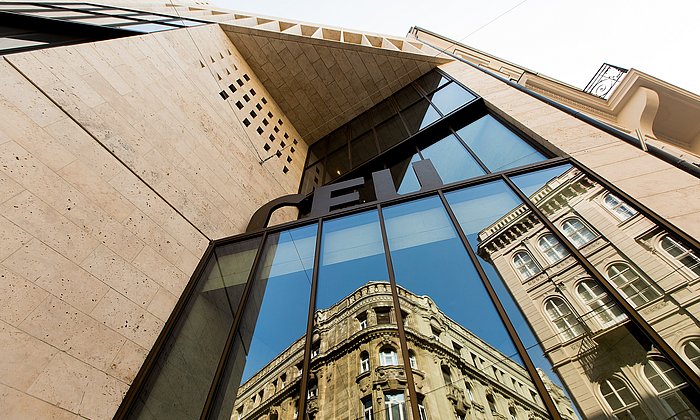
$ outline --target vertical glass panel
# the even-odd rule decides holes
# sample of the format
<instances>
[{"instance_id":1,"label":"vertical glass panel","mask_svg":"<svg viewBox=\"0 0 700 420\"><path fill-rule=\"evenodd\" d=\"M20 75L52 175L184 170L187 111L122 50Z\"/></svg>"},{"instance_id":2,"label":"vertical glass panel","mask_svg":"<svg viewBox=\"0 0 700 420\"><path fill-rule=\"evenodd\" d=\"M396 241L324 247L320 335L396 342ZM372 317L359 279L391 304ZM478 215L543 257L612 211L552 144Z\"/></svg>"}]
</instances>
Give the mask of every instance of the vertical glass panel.
<instances>
[{"instance_id":1,"label":"vertical glass panel","mask_svg":"<svg viewBox=\"0 0 700 420\"><path fill-rule=\"evenodd\" d=\"M322 185L324 183L325 171L325 166L321 161L305 170L303 179L301 193L306 194L312 192L314 187Z\"/></svg>"},{"instance_id":2,"label":"vertical glass panel","mask_svg":"<svg viewBox=\"0 0 700 420\"><path fill-rule=\"evenodd\" d=\"M309 164L312 164L325 156L327 148L327 138L324 138L312 144L309 148L309 158L308 160Z\"/></svg>"},{"instance_id":3,"label":"vertical glass panel","mask_svg":"<svg viewBox=\"0 0 700 420\"><path fill-rule=\"evenodd\" d=\"M475 99L476 97L456 83L453 82L448 84L432 94L428 96L432 103L441 111L443 115L446 115Z\"/></svg>"},{"instance_id":4,"label":"vertical glass panel","mask_svg":"<svg viewBox=\"0 0 700 420\"><path fill-rule=\"evenodd\" d=\"M428 126L439 119L440 115L434 107L425 99L422 99L405 110L401 112L401 114L408 127L410 134L413 134Z\"/></svg>"},{"instance_id":5,"label":"vertical glass panel","mask_svg":"<svg viewBox=\"0 0 700 420\"><path fill-rule=\"evenodd\" d=\"M326 166L327 174L325 182L328 182L344 174L350 170L349 150L347 146L342 146L341 148L329 154L326 160Z\"/></svg>"},{"instance_id":6,"label":"vertical glass panel","mask_svg":"<svg viewBox=\"0 0 700 420\"><path fill-rule=\"evenodd\" d=\"M197 279L195 289L156 364L155 370L151 373L135 407L129 415L130 418L149 419L176 418L198 418L202 410L244 289L260 240L257 238L216 248L201 276Z\"/></svg>"},{"instance_id":7,"label":"vertical glass panel","mask_svg":"<svg viewBox=\"0 0 700 420\"><path fill-rule=\"evenodd\" d=\"M392 116L398 113L390 98L381 102L375 106L371 109L372 119L372 124L376 125L382 122Z\"/></svg>"},{"instance_id":8,"label":"vertical glass panel","mask_svg":"<svg viewBox=\"0 0 700 420\"><path fill-rule=\"evenodd\" d=\"M500 418L507 416L509 403L515 403L539 417L546 417L544 406L528 392L515 393L511 388L513 380L527 390L535 390L532 379L524 368L512 342L490 298L450 220L438 197L424 199L385 208L384 214L392 261L397 282L410 354L415 357L414 379L419 393L419 402L430 418L480 418L485 407L490 415Z\"/></svg>"},{"instance_id":9,"label":"vertical glass panel","mask_svg":"<svg viewBox=\"0 0 700 420\"><path fill-rule=\"evenodd\" d=\"M412 85L408 85L393 95L395 99L400 108L400 109L404 109L418 100L421 96L416 89Z\"/></svg>"},{"instance_id":10,"label":"vertical glass panel","mask_svg":"<svg viewBox=\"0 0 700 420\"><path fill-rule=\"evenodd\" d=\"M327 309L363 285L369 282L388 282L388 276L379 225L377 211L371 211L328 221L323 223L322 250L319 272L316 309Z\"/></svg>"},{"instance_id":11,"label":"vertical glass panel","mask_svg":"<svg viewBox=\"0 0 700 420\"><path fill-rule=\"evenodd\" d=\"M541 161L546 159L543 155L489 114L457 131L457 133L488 168L492 172L503 170Z\"/></svg>"},{"instance_id":12,"label":"vertical glass panel","mask_svg":"<svg viewBox=\"0 0 700 420\"><path fill-rule=\"evenodd\" d=\"M307 418L320 419L361 418L366 414L371 415L383 409L381 398L382 394L371 379L377 368L388 374L383 379L384 384L398 380L400 350L392 308L392 298L377 211L370 211L323 222L319 273L308 387L307 402Z\"/></svg>"},{"instance_id":13,"label":"vertical glass panel","mask_svg":"<svg viewBox=\"0 0 700 420\"><path fill-rule=\"evenodd\" d=\"M484 174L485 172L454 135L450 135L421 151L423 158L431 160L443 182L448 183L464 180Z\"/></svg>"},{"instance_id":14,"label":"vertical glass panel","mask_svg":"<svg viewBox=\"0 0 700 420\"><path fill-rule=\"evenodd\" d=\"M398 115L391 118L376 127L376 133L380 148L383 151L397 144L407 137L407 131Z\"/></svg>"},{"instance_id":15,"label":"vertical glass panel","mask_svg":"<svg viewBox=\"0 0 700 420\"><path fill-rule=\"evenodd\" d=\"M416 82L423 90L424 92L429 93L435 90L439 87L449 82L449 80L436 71L432 71L419 78Z\"/></svg>"},{"instance_id":16,"label":"vertical glass panel","mask_svg":"<svg viewBox=\"0 0 700 420\"><path fill-rule=\"evenodd\" d=\"M375 140L374 132L371 130L356 138L351 141L350 147L352 159L352 166L356 167L379 154Z\"/></svg>"},{"instance_id":17,"label":"vertical glass panel","mask_svg":"<svg viewBox=\"0 0 700 420\"><path fill-rule=\"evenodd\" d=\"M223 420L239 414L241 419L258 419L263 412L290 410L298 399L300 375L296 366L303 362L303 353L307 324L316 238L317 224L269 235L266 241L261 261L256 272L238 333L235 352L228 361L222 389L226 391L218 397L214 407L219 419Z\"/></svg>"}]
</instances>

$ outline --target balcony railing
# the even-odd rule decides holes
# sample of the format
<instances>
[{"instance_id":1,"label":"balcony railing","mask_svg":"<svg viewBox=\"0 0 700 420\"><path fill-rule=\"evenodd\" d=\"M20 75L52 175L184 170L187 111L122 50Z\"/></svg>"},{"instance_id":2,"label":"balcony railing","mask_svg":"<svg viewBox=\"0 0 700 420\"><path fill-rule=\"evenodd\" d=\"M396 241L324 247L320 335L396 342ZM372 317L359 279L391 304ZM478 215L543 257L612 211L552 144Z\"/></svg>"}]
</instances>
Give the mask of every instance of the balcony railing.
<instances>
[{"instance_id":1,"label":"balcony railing","mask_svg":"<svg viewBox=\"0 0 700 420\"><path fill-rule=\"evenodd\" d=\"M586 86L583 91L590 94L607 100L620 82L628 71L629 70L606 63L604 63Z\"/></svg>"}]
</instances>

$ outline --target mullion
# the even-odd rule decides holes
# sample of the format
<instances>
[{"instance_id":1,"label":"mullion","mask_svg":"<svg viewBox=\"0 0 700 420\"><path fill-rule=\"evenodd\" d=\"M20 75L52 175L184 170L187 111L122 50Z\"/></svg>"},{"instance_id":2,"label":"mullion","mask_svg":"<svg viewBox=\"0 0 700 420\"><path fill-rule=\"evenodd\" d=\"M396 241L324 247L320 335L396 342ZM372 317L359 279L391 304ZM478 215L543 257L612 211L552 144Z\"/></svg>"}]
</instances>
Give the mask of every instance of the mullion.
<instances>
[{"instance_id":1,"label":"mullion","mask_svg":"<svg viewBox=\"0 0 700 420\"><path fill-rule=\"evenodd\" d=\"M458 140L463 147L465 147L468 152L474 159L477 163L485 172L486 173L492 173L489 169L481 160L477 155L467 144L457 133L451 126L450 130L452 133Z\"/></svg>"},{"instance_id":2,"label":"mullion","mask_svg":"<svg viewBox=\"0 0 700 420\"><path fill-rule=\"evenodd\" d=\"M225 369L230 357L243 314L260 264L262 260L262 255L265 250L265 244L268 236L268 232L264 232L258 245L255 256L242 296L238 305L238 311L236 312L225 344L203 408L200 416L200 420L204 420L212 418L212 410L216 397L225 391L221 384Z\"/></svg>"},{"instance_id":3,"label":"mullion","mask_svg":"<svg viewBox=\"0 0 700 420\"><path fill-rule=\"evenodd\" d=\"M501 319L523 362L546 408L552 419L561 420L561 416L556 408L555 404L547 390L545 385L538 373L527 351L497 294L470 244L463 230L442 191L438 191L438 195L444 207L448 214L449 218L469 256L469 258L476 269L477 273Z\"/></svg>"},{"instance_id":4,"label":"mullion","mask_svg":"<svg viewBox=\"0 0 700 420\"><path fill-rule=\"evenodd\" d=\"M634 325L656 346L671 364L685 379L696 392L700 392L700 377L670 346L619 292L593 265L547 217L542 212L512 181L507 175L502 174L502 178L510 188L528 208L566 248L575 259L585 270L591 276L599 283L612 298L613 302L619 305Z\"/></svg>"},{"instance_id":5,"label":"mullion","mask_svg":"<svg viewBox=\"0 0 700 420\"><path fill-rule=\"evenodd\" d=\"M377 208L381 233L387 268L389 278L395 317L397 326L402 357L403 365L407 383L406 387L409 393L411 411L413 419L420 419L416 389L409 357L408 346L401 312L397 286L390 249L388 241L382 208L382 204L378 204Z\"/></svg>"}]
</instances>

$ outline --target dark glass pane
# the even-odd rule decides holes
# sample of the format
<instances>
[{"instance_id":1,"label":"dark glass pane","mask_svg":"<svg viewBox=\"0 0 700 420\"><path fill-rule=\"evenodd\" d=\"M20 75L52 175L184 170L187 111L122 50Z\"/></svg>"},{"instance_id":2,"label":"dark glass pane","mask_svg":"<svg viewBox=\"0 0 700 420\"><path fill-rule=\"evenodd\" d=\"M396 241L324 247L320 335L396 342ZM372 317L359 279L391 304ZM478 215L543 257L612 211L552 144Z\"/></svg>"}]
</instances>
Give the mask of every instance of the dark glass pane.
<instances>
[{"instance_id":1,"label":"dark glass pane","mask_svg":"<svg viewBox=\"0 0 700 420\"><path fill-rule=\"evenodd\" d=\"M401 113L408 127L411 134L415 133L431 124L439 119L440 115L435 108L431 106L427 100L423 99L418 102Z\"/></svg>"},{"instance_id":2,"label":"dark glass pane","mask_svg":"<svg viewBox=\"0 0 700 420\"><path fill-rule=\"evenodd\" d=\"M418 100L422 96L418 92L413 86L409 84L409 85L400 90L394 94L394 98L401 109L404 109Z\"/></svg>"},{"instance_id":3,"label":"dark glass pane","mask_svg":"<svg viewBox=\"0 0 700 420\"><path fill-rule=\"evenodd\" d=\"M337 150L342 147L347 147L348 140L350 139L350 130L346 127L341 127L324 138L327 144L327 153L331 153Z\"/></svg>"},{"instance_id":4,"label":"dark glass pane","mask_svg":"<svg viewBox=\"0 0 700 420\"><path fill-rule=\"evenodd\" d=\"M325 182L328 182L344 174L350 170L350 161L347 146L344 146L336 151L329 154L326 161L326 166L327 174Z\"/></svg>"},{"instance_id":5,"label":"dark glass pane","mask_svg":"<svg viewBox=\"0 0 700 420\"><path fill-rule=\"evenodd\" d=\"M376 127L376 132L380 148L383 151L399 143L407 137L406 130L399 116L398 115L391 118Z\"/></svg>"},{"instance_id":6,"label":"dark glass pane","mask_svg":"<svg viewBox=\"0 0 700 420\"><path fill-rule=\"evenodd\" d=\"M443 139L422 150L421 153L425 159L430 159L444 183L449 183L468 179L476 176L483 175L485 172L454 135L450 135Z\"/></svg>"},{"instance_id":7,"label":"dark glass pane","mask_svg":"<svg viewBox=\"0 0 700 420\"><path fill-rule=\"evenodd\" d=\"M138 408L130 414L130 418L150 419L173 418L199 418L236 312L261 238L256 238L216 248L203 273L197 280L194 292L156 364L156 368L149 377L145 388L139 396Z\"/></svg>"},{"instance_id":8,"label":"dark glass pane","mask_svg":"<svg viewBox=\"0 0 700 420\"><path fill-rule=\"evenodd\" d=\"M297 398L300 377L295 366L303 361L303 355L311 289L317 226L310 225L304 227L269 235L265 245L261 261L257 270L238 333L238 352L228 361L224 387L225 391L217 400L215 412L221 420L230 419L233 413L241 413L242 418L258 418L260 408L288 406Z\"/></svg>"},{"instance_id":9,"label":"dark glass pane","mask_svg":"<svg viewBox=\"0 0 700 420\"><path fill-rule=\"evenodd\" d=\"M355 137L368 130L372 127L372 123L370 119L370 112L365 112L351 121L348 125L350 132L350 137Z\"/></svg>"},{"instance_id":10,"label":"dark glass pane","mask_svg":"<svg viewBox=\"0 0 700 420\"><path fill-rule=\"evenodd\" d=\"M461 129L457 133L488 168L492 172L503 170L545 160L546 158L524 140L503 125L490 115L487 115Z\"/></svg>"},{"instance_id":11,"label":"dark glass pane","mask_svg":"<svg viewBox=\"0 0 700 420\"><path fill-rule=\"evenodd\" d=\"M392 103L391 99L386 99L371 109L372 118L372 124L376 125L382 122L397 113L397 111Z\"/></svg>"},{"instance_id":12,"label":"dark glass pane","mask_svg":"<svg viewBox=\"0 0 700 420\"><path fill-rule=\"evenodd\" d=\"M375 140L374 131L370 130L357 138L352 140L351 144L352 166L356 167L379 154Z\"/></svg>"},{"instance_id":13,"label":"dark glass pane","mask_svg":"<svg viewBox=\"0 0 700 420\"><path fill-rule=\"evenodd\" d=\"M314 187L322 185L324 183L325 171L325 165L321 162L320 162L305 170L302 185L301 193L306 194L312 192Z\"/></svg>"},{"instance_id":14,"label":"dark glass pane","mask_svg":"<svg viewBox=\"0 0 700 420\"><path fill-rule=\"evenodd\" d=\"M439 87L449 82L449 80L436 71L431 71L417 80L416 83L422 88L425 93L430 93Z\"/></svg>"},{"instance_id":15,"label":"dark glass pane","mask_svg":"<svg viewBox=\"0 0 700 420\"><path fill-rule=\"evenodd\" d=\"M368 282L388 282L388 278L377 212L371 211L328 221L323 223L322 250L320 263L316 306L318 310L330 307Z\"/></svg>"},{"instance_id":16,"label":"dark glass pane","mask_svg":"<svg viewBox=\"0 0 700 420\"><path fill-rule=\"evenodd\" d=\"M308 164L312 164L325 156L327 148L327 138L324 138L312 144L309 148L309 155Z\"/></svg>"}]
</instances>

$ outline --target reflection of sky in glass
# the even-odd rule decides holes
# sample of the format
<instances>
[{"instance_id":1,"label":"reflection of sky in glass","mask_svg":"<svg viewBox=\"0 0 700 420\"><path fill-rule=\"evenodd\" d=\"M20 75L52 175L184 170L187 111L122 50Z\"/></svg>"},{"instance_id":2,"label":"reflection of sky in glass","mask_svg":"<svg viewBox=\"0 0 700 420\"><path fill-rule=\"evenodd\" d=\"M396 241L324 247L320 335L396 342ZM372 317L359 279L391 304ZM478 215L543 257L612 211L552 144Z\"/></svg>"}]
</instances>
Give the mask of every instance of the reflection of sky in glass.
<instances>
[{"instance_id":1,"label":"reflection of sky in glass","mask_svg":"<svg viewBox=\"0 0 700 420\"><path fill-rule=\"evenodd\" d=\"M295 341L305 334L307 322L317 225L310 225L269 236L265 248L265 253L255 281L264 288L261 306L252 339L242 380L245 381L267 364Z\"/></svg>"},{"instance_id":2,"label":"reflection of sky in glass","mask_svg":"<svg viewBox=\"0 0 700 420\"><path fill-rule=\"evenodd\" d=\"M469 259L468 255L450 222L440 201L436 196L425 199L389 207L384 210L385 220L392 260L398 285L418 295L429 295L440 310L456 322L483 340L520 363L514 347L482 283Z\"/></svg>"},{"instance_id":3,"label":"reflection of sky in glass","mask_svg":"<svg viewBox=\"0 0 700 420\"><path fill-rule=\"evenodd\" d=\"M444 183L450 183L467 179L481 175L485 173L474 159L454 135L450 135L444 138L420 151L425 159L430 159Z\"/></svg>"},{"instance_id":4,"label":"reflection of sky in glass","mask_svg":"<svg viewBox=\"0 0 700 420\"><path fill-rule=\"evenodd\" d=\"M458 134L488 168L493 172L541 161L547 159L526 142L499 122L493 116L487 115L457 131Z\"/></svg>"},{"instance_id":5,"label":"reflection of sky in glass","mask_svg":"<svg viewBox=\"0 0 700 420\"><path fill-rule=\"evenodd\" d=\"M420 155L417 153L411 157L409 164L406 167L405 171L402 175L402 177L398 183L397 193L402 194L418 191L420 188L420 184L413 168L411 164L420 160Z\"/></svg>"},{"instance_id":6,"label":"reflection of sky in glass","mask_svg":"<svg viewBox=\"0 0 700 420\"><path fill-rule=\"evenodd\" d=\"M475 252L478 248L478 235L481 230L487 227L515 208L523 204L504 182L498 181L448 193L445 196L468 240ZM535 366L543 369L547 375L552 381L560 386L562 385L557 375L555 375L549 362L545 357L531 329L500 276L491 264L479 257L480 262L492 284L509 317Z\"/></svg>"},{"instance_id":7,"label":"reflection of sky in glass","mask_svg":"<svg viewBox=\"0 0 700 420\"><path fill-rule=\"evenodd\" d=\"M444 115L448 114L472 100L476 97L457 84L453 82L432 94L430 98L433 103Z\"/></svg>"},{"instance_id":8,"label":"reflection of sky in glass","mask_svg":"<svg viewBox=\"0 0 700 420\"><path fill-rule=\"evenodd\" d=\"M571 168L571 165L567 164L522 175L510 178L513 182L526 196L530 197L545 184L554 178L562 174Z\"/></svg>"},{"instance_id":9,"label":"reflection of sky in glass","mask_svg":"<svg viewBox=\"0 0 700 420\"><path fill-rule=\"evenodd\" d=\"M377 211L370 211L328 221L323 223L320 266L318 276L318 286L316 308L321 309L328 308L360 287L370 281L388 281L388 277Z\"/></svg>"}]
</instances>

